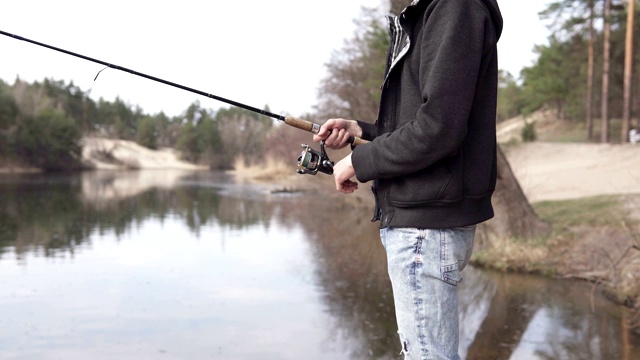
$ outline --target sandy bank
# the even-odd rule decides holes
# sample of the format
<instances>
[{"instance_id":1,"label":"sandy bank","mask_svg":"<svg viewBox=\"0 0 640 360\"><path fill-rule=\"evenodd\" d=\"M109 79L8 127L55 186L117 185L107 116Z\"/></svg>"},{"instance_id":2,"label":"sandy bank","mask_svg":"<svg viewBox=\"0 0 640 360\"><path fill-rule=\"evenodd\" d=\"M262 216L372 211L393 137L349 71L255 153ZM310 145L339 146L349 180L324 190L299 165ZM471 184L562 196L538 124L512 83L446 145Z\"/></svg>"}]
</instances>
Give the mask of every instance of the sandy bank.
<instances>
[{"instance_id":1,"label":"sandy bank","mask_svg":"<svg viewBox=\"0 0 640 360\"><path fill-rule=\"evenodd\" d=\"M204 170L209 169L205 166L197 165L180 160L178 152L172 149L166 149L152 150L139 145L132 141L108 139L95 137L85 137L82 142L83 146L82 157L85 164L92 168L105 170L130 169L168 169L191 170Z\"/></svg>"},{"instance_id":2,"label":"sandy bank","mask_svg":"<svg viewBox=\"0 0 640 360\"><path fill-rule=\"evenodd\" d=\"M623 145L576 143L549 143L535 142L503 147L510 164L523 190L531 202L546 200L557 200L572 199L607 194L640 194L640 145Z\"/></svg>"}]
</instances>

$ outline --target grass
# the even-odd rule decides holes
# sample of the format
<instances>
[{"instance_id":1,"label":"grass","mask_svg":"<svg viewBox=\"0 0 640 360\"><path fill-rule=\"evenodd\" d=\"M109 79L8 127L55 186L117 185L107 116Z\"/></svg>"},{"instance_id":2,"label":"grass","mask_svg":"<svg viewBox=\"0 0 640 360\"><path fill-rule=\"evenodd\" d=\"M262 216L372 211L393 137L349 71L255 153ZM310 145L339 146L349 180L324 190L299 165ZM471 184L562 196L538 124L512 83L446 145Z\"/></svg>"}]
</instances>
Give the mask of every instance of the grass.
<instances>
[{"instance_id":1,"label":"grass","mask_svg":"<svg viewBox=\"0 0 640 360\"><path fill-rule=\"evenodd\" d=\"M619 226L626 214L623 203L618 195L602 195L578 199L558 201L544 201L532 204L537 214L545 221L553 225L554 229L562 229L580 225L599 226Z\"/></svg>"},{"instance_id":2,"label":"grass","mask_svg":"<svg viewBox=\"0 0 640 360\"><path fill-rule=\"evenodd\" d=\"M584 122L560 121L556 121L551 125L547 125L551 129L536 129L538 137L537 141L548 142L573 143L586 142L586 137L587 133L585 124ZM594 139L596 138L594 134Z\"/></svg>"},{"instance_id":3,"label":"grass","mask_svg":"<svg viewBox=\"0 0 640 360\"><path fill-rule=\"evenodd\" d=\"M548 262L549 256L549 248L545 246L545 239L509 239L500 238L492 240L490 247L477 249L473 254L471 261L474 265L502 271L543 274L549 276L554 276L556 273L556 268Z\"/></svg>"},{"instance_id":4,"label":"grass","mask_svg":"<svg viewBox=\"0 0 640 360\"><path fill-rule=\"evenodd\" d=\"M633 328L640 329L640 263L640 199L640 194L627 194L625 195L602 195L570 200L538 202L531 204L536 212L543 220L551 225L553 230L549 236L544 239L505 239L475 255L486 266L505 270L529 272L547 275L585 279L595 283L616 302L633 308ZM592 139L587 139L586 122L556 120L552 116L535 123L538 142L585 143L599 143L601 131L600 119L594 119ZM609 140L611 144L620 144L621 119L611 119L609 126Z\"/></svg>"},{"instance_id":5,"label":"grass","mask_svg":"<svg viewBox=\"0 0 640 360\"><path fill-rule=\"evenodd\" d=\"M567 267L561 264L566 259L558 258L561 249L571 248L575 246L582 246L589 243L585 239L584 234L598 234L595 229L612 228L617 229L616 234L624 234L628 232L624 227L625 221L629 223L628 211L625 207L624 197L617 195L602 195L572 200L545 201L532 204L537 214L546 222L551 225L553 230L548 236L539 238L527 238L493 239L489 247L480 249L474 253L473 263L477 265L504 271L510 271L532 273L554 276L558 274L558 266ZM579 248L580 252L589 253L589 249ZM590 231L584 229L594 229Z\"/></svg>"},{"instance_id":6,"label":"grass","mask_svg":"<svg viewBox=\"0 0 640 360\"><path fill-rule=\"evenodd\" d=\"M550 122L546 121L543 125L537 124L535 129L539 141L550 142L573 143L589 142L600 143L601 126L600 119L593 119L593 132L591 140L587 140L587 124L583 121L578 121L556 120ZM620 140L622 128L622 119L611 119L609 122L609 142L613 144L619 144Z\"/></svg>"}]
</instances>

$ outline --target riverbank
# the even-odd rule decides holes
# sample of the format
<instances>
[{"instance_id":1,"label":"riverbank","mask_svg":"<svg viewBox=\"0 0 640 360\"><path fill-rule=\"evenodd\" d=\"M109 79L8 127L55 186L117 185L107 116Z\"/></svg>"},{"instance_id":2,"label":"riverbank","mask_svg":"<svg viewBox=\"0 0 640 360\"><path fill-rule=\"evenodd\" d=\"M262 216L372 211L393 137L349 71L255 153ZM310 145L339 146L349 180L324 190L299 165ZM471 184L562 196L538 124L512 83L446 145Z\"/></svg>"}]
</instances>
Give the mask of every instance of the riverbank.
<instances>
[{"instance_id":1,"label":"riverbank","mask_svg":"<svg viewBox=\"0 0 640 360\"><path fill-rule=\"evenodd\" d=\"M178 152L173 149L166 148L157 150L148 149L132 141L94 137L85 137L82 141L83 148L82 153L82 161L88 169L105 170L140 169L161 169L184 170L207 170L209 167L197 165L181 160Z\"/></svg>"},{"instance_id":2,"label":"riverbank","mask_svg":"<svg viewBox=\"0 0 640 360\"><path fill-rule=\"evenodd\" d=\"M168 148L153 150L142 146L132 141L94 137L84 137L81 141L82 149L81 160L82 168L86 170L167 170L209 170L207 166L198 165L181 160L179 152L174 149ZM37 173L43 170L9 159L0 159L0 173Z\"/></svg>"},{"instance_id":3,"label":"riverbank","mask_svg":"<svg viewBox=\"0 0 640 360\"><path fill-rule=\"evenodd\" d=\"M542 239L511 239L517 250L510 252L508 246L492 249L493 253L481 252L476 260L485 266L499 269L540 273L565 278L585 279L601 286L616 302L623 303L640 311L640 238L640 146L622 145L539 142L504 146L505 154L521 187L537 214L552 227L551 235Z\"/></svg>"},{"instance_id":4,"label":"riverbank","mask_svg":"<svg viewBox=\"0 0 640 360\"><path fill-rule=\"evenodd\" d=\"M637 328L640 323L640 239L640 145L601 144L578 142L556 142L548 140L551 136L562 137L557 124L551 124L549 118L541 117L536 119L542 141L525 143L516 140L525 120L517 119L501 124L498 130L499 142L522 189L538 216L553 228L548 237L532 239L500 239L489 247L475 251L472 261L475 265L512 272L534 273L560 278L588 281L614 301L632 308L637 315L630 325ZM368 184L360 184L360 189L350 196L343 196L334 190L333 178L321 174L316 176L284 175L281 169L270 174L263 168L261 179L275 189L302 190L335 197L358 206L372 207L373 202ZM247 169L239 169L238 177L250 182L252 177ZM342 156L330 153L332 160L339 160ZM554 132L550 136L545 131Z\"/></svg>"},{"instance_id":5,"label":"riverbank","mask_svg":"<svg viewBox=\"0 0 640 360\"><path fill-rule=\"evenodd\" d=\"M548 274L563 278L588 280L594 285L594 289L600 289L614 301L632 308L635 314L628 326L640 330L640 217L640 144L607 144L576 142L583 137L583 129L577 129L575 125L538 114L526 121L534 122L541 142L522 143L517 139L524 124L524 118L513 119L499 125L497 133L499 142L522 189L538 215L552 226L552 233L544 239L513 239L510 245L518 250L511 252L502 248L494 248L492 254L480 253L476 260L484 266L514 271L521 271Z\"/></svg>"},{"instance_id":6,"label":"riverbank","mask_svg":"<svg viewBox=\"0 0 640 360\"><path fill-rule=\"evenodd\" d=\"M502 239L490 249L478 249L472 260L475 265L509 271L536 273L563 278L588 280L609 294L613 300L633 308L640 313L640 227L640 145L621 145L542 141L522 144L516 139L524 120L516 119L502 124L498 131L498 138L521 188L538 215L552 227L552 233L544 239ZM360 184L359 190L346 197L334 190L333 177L322 174L314 176L296 174L294 158L289 164L270 160L258 167L245 167L239 160L234 173L238 181L259 182L270 192L293 192L304 191L312 196L335 197L337 201L368 209L373 206L373 199L368 184ZM89 168L101 170L145 169L206 170L208 168L181 161L178 153L170 149L150 150L128 141L96 138L84 138L83 161ZM5 166L0 165L4 172L32 172L37 170L13 164ZM344 156L346 152L330 151L329 155L334 162Z\"/></svg>"}]
</instances>

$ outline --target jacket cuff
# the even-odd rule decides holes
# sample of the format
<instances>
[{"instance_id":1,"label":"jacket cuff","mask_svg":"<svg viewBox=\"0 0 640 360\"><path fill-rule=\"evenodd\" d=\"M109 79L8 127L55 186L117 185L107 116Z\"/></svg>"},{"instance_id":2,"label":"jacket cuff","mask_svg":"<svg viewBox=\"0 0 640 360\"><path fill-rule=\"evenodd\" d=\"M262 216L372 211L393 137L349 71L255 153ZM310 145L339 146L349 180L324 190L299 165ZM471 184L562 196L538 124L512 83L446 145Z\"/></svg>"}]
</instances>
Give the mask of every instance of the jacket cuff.
<instances>
[{"instance_id":1,"label":"jacket cuff","mask_svg":"<svg viewBox=\"0 0 640 360\"><path fill-rule=\"evenodd\" d=\"M356 120L358 124L362 130L362 134L361 139L372 141L377 135L377 129L376 125L371 123L360 120Z\"/></svg>"},{"instance_id":2,"label":"jacket cuff","mask_svg":"<svg viewBox=\"0 0 640 360\"><path fill-rule=\"evenodd\" d=\"M367 143L365 144L356 146L352 150L351 158L353 167L355 171L357 180L362 183L364 183L373 179L372 175L373 173L372 169L375 165L371 160L371 149L372 143Z\"/></svg>"}]
</instances>

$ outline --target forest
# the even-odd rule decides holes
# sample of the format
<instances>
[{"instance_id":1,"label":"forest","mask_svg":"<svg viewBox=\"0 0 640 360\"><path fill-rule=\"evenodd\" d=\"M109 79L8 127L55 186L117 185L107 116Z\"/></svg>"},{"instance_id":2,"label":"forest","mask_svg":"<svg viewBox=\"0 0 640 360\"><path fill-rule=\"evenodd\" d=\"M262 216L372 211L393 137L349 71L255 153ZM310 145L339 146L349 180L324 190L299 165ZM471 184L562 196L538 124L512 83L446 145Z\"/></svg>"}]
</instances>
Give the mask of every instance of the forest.
<instances>
[{"instance_id":1,"label":"forest","mask_svg":"<svg viewBox=\"0 0 640 360\"><path fill-rule=\"evenodd\" d=\"M265 156L291 159L299 149L295 146L305 134L280 126L271 118L234 107L214 109L204 107L197 99L178 116L169 117L163 113L146 114L138 106L126 103L117 98L113 101L92 98L90 93L71 83L50 78L28 84L17 77L12 83L0 80L0 163L22 164L48 170L66 170L83 168L80 160L83 137L92 136L131 140L151 149L169 147L179 150L184 160L218 169L229 169L240 156L249 163L263 161ZM552 31L547 44L535 45L536 61L516 74L500 71L498 122L520 115L526 117L541 110L551 111L558 122L564 122L583 130L585 142L623 143L628 141L628 130L639 126L635 116L640 112L640 78L638 48L640 25L634 20L637 16L635 1L595 0L563 0L550 3L539 16ZM319 122L330 117L375 119L388 39L385 20L376 9L364 9L357 22L357 30L341 49L335 50L326 66L327 75L320 81L315 112L296 116ZM536 139L534 124L528 124L522 134L524 142ZM408 1L392 0L389 8L392 13L398 13ZM293 144L288 151L282 144Z\"/></svg>"}]
</instances>

